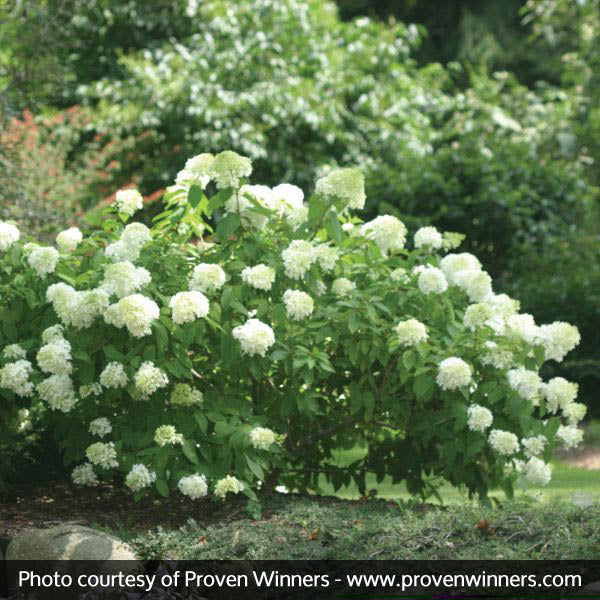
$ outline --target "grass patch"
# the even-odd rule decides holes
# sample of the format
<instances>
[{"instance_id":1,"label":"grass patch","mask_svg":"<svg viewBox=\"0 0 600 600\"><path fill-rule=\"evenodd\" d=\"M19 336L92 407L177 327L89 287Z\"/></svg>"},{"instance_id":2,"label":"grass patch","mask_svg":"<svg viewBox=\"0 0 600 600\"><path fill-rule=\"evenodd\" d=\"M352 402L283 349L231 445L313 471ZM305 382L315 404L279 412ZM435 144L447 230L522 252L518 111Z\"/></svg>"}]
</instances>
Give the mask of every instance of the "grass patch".
<instances>
[{"instance_id":1,"label":"grass patch","mask_svg":"<svg viewBox=\"0 0 600 600\"><path fill-rule=\"evenodd\" d=\"M449 559L600 559L600 504L584 507L555 501L543 504L519 501L492 508L485 508L475 504L453 505L443 508L432 505L404 504L372 499L366 502L346 501L335 498L304 497L293 495L277 495L265 500L264 519L256 520L241 517L203 526L191 520L184 526L173 530L159 528L127 538L142 558L200 559Z\"/></svg>"}]
</instances>

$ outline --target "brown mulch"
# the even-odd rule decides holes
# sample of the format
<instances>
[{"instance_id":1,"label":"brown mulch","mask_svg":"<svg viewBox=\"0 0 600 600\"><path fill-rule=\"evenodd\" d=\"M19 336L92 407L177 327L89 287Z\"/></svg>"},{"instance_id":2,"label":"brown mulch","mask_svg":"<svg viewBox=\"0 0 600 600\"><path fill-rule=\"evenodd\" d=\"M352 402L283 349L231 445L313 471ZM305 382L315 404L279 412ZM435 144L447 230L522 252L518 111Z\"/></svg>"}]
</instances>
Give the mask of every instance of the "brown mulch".
<instances>
[{"instance_id":1,"label":"brown mulch","mask_svg":"<svg viewBox=\"0 0 600 600\"><path fill-rule=\"evenodd\" d=\"M167 499L143 499L136 504L130 495L123 493L122 489L109 485L102 485L92 488L77 489L69 482L54 482L48 485L21 487L8 497L0 501L0 538L12 538L16 532L29 527L48 527L64 523L91 526L109 527L113 530L126 529L129 533L151 529L158 524L168 528L183 526L190 518L201 524L206 524L215 519L232 518L243 513L245 501L229 502L225 512L222 505L210 501L190 503L188 499L180 495L175 495Z\"/></svg>"}]
</instances>

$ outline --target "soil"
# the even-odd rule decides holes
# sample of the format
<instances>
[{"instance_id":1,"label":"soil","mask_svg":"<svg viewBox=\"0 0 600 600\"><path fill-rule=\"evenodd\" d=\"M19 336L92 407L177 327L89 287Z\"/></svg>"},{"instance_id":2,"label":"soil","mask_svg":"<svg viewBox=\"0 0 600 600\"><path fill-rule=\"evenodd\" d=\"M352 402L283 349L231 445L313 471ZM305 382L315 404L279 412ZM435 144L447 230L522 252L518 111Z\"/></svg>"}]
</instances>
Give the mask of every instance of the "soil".
<instances>
[{"instance_id":1,"label":"soil","mask_svg":"<svg viewBox=\"0 0 600 600\"><path fill-rule=\"evenodd\" d=\"M17 531L32 527L49 527L60 524L74 524L109 528L114 531L122 528L130 532L138 532L154 528L159 523L166 528L182 526L190 517L199 523L204 524L216 519L231 518L243 511L245 505L244 501L227 504L227 512L223 513L223 506L210 501L195 503L190 503L188 499L175 495L167 499L143 499L137 503L120 488L109 485L102 485L92 488L75 488L71 482L65 481L42 486L21 486L13 491L12 495L0 502L0 538L12 538Z\"/></svg>"}]
</instances>

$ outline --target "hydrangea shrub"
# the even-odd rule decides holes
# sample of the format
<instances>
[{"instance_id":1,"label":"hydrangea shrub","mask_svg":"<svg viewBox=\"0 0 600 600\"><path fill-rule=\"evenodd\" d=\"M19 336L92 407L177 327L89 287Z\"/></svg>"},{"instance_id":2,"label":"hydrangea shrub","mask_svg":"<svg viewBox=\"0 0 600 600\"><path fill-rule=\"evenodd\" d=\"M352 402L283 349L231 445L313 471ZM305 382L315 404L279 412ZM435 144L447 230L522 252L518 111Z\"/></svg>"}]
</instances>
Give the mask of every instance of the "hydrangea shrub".
<instances>
[{"instance_id":1,"label":"hydrangea shrub","mask_svg":"<svg viewBox=\"0 0 600 600\"><path fill-rule=\"evenodd\" d=\"M154 488L159 494L181 493L192 499L242 493L255 502L257 487L278 482L297 490L317 489L321 474L337 488L355 482L364 493L366 473L406 483L411 494L431 495L443 479L485 499L489 489L500 486L510 495L517 479L539 485L551 480L550 457L556 444L577 445L585 407L576 402L577 385L557 377L545 383L537 373L545 360L560 361L580 340L576 327L563 322L538 326L531 315L519 313L519 301L493 291L493 282L474 255L457 251L463 236L426 227L411 234L398 218L385 214L365 223L351 213L365 205L363 178L359 169L339 169L316 181L315 192L308 200L300 188L284 183L272 188L247 183L253 167L249 159L228 151L192 157L164 196L165 207L150 229L138 222L127 223L141 205L135 192L118 193L114 204L105 209L102 229L85 236L70 228L57 236L57 249L26 242L11 223L0 223L2 317L0 387L3 409L15 422L29 418L31 427L50 428L62 445L66 464L75 465L71 476L76 485L94 485L101 481L119 481L137 497ZM350 465L339 466L339 451L359 447L365 451Z\"/></svg>"}]
</instances>

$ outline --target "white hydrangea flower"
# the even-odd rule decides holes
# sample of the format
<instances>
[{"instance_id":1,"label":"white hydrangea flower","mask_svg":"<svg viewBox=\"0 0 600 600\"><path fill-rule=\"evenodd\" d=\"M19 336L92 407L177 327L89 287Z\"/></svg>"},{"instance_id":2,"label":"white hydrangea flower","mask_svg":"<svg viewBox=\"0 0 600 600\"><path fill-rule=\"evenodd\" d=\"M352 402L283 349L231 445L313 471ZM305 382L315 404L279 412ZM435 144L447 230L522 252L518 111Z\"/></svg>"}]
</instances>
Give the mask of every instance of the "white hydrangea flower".
<instances>
[{"instance_id":1,"label":"white hydrangea flower","mask_svg":"<svg viewBox=\"0 0 600 600\"><path fill-rule=\"evenodd\" d=\"M151 232L144 224L136 222L130 224L125 227L118 241L105 247L105 255L111 260L115 262L136 262L140 255L142 249L147 243L151 241Z\"/></svg>"},{"instance_id":2,"label":"white hydrangea flower","mask_svg":"<svg viewBox=\"0 0 600 600\"><path fill-rule=\"evenodd\" d=\"M211 166L212 174L218 190L232 187L235 188L239 186L239 180L249 176L252 171L252 165L251 160L232 151L223 151L215 156Z\"/></svg>"},{"instance_id":3,"label":"white hydrangea flower","mask_svg":"<svg viewBox=\"0 0 600 600\"><path fill-rule=\"evenodd\" d=\"M354 282L344 277L341 277L334 280L331 286L331 289L334 294L339 297L345 297L349 295L352 291L356 289L356 286Z\"/></svg>"},{"instance_id":4,"label":"white hydrangea flower","mask_svg":"<svg viewBox=\"0 0 600 600\"><path fill-rule=\"evenodd\" d=\"M274 332L269 326L257 319L251 318L244 325L235 327L232 332L234 338L240 341L242 352L251 356L257 355L265 356L266 352L275 342Z\"/></svg>"},{"instance_id":5,"label":"white hydrangea flower","mask_svg":"<svg viewBox=\"0 0 600 600\"><path fill-rule=\"evenodd\" d=\"M364 185L364 177L360 170L356 168L340 168L332 171L325 176L317 180L315 189L316 193L321 194L327 197L341 200L345 204L345 208L351 209L362 210L364 207L366 197Z\"/></svg>"},{"instance_id":6,"label":"white hydrangea flower","mask_svg":"<svg viewBox=\"0 0 600 600\"><path fill-rule=\"evenodd\" d=\"M577 327L565 322L553 322L555 323L539 326L536 342L544 348L546 359L561 362L566 354L578 345L581 339Z\"/></svg>"},{"instance_id":7,"label":"white hydrangea flower","mask_svg":"<svg viewBox=\"0 0 600 600\"><path fill-rule=\"evenodd\" d=\"M26 357L26 351L18 344L10 344L5 347L3 351L3 355L8 359L18 359Z\"/></svg>"},{"instance_id":8,"label":"white hydrangea flower","mask_svg":"<svg viewBox=\"0 0 600 600\"><path fill-rule=\"evenodd\" d=\"M471 381L471 368L465 361L457 357L450 357L445 359L440 363L438 373L436 377L437 384L444 390L455 390L468 385Z\"/></svg>"},{"instance_id":9,"label":"white hydrangea flower","mask_svg":"<svg viewBox=\"0 0 600 600\"><path fill-rule=\"evenodd\" d=\"M178 490L184 495L194 500L207 496L208 488L205 475L193 474L193 475L182 477L178 483Z\"/></svg>"},{"instance_id":10,"label":"white hydrangea flower","mask_svg":"<svg viewBox=\"0 0 600 600\"><path fill-rule=\"evenodd\" d=\"M489 323L489 322L495 315L492 308L486 303L477 303L467 306L463 320L464 325L467 329L473 331Z\"/></svg>"},{"instance_id":11,"label":"white hydrangea flower","mask_svg":"<svg viewBox=\"0 0 600 600\"><path fill-rule=\"evenodd\" d=\"M490 427L493 421L493 416L491 412L488 408L475 404L471 404L468 408L468 418L467 422L468 428L472 431L483 432L489 427Z\"/></svg>"},{"instance_id":12,"label":"white hydrangea flower","mask_svg":"<svg viewBox=\"0 0 600 600\"><path fill-rule=\"evenodd\" d=\"M259 449L264 450L268 450L272 444L276 442L277 438L276 433L271 430L267 428L259 427L254 427L249 433L250 440L253 447Z\"/></svg>"},{"instance_id":13,"label":"white hydrangea flower","mask_svg":"<svg viewBox=\"0 0 600 600\"><path fill-rule=\"evenodd\" d=\"M334 247L324 244L318 244L314 250L317 261L322 270L326 272L333 270L338 260L339 256L338 250Z\"/></svg>"},{"instance_id":14,"label":"white hydrangea flower","mask_svg":"<svg viewBox=\"0 0 600 600\"><path fill-rule=\"evenodd\" d=\"M143 208L143 198L140 192L135 189L124 189L117 191L115 199L115 204L119 213L122 213L130 217L136 212Z\"/></svg>"},{"instance_id":15,"label":"white hydrangea flower","mask_svg":"<svg viewBox=\"0 0 600 600\"><path fill-rule=\"evenodd\" d=\"M414 244L415 248L424 248L436 250L442 248L443 242L443 238L440 232L434 227L428 226L418 229L414 236Z\"/></svg>"},{"instance_id":16,"label":"white hydrangea flower","mask_svg":"<svg viewBox=\"0 0 600 600\"><path fill-rule=\"evenodd\" d=\"M272 190L268 186L260 185L243 185L238 192L234 193L225 204L225 211L229 213L238 213L244 225L259 229L263 229L268 222L269 218L265 215L259 213L254 210L255 206L252 201L253 200L265 209L273 209L273 203Z\"/></svg>"},{"instance_id":17,"label":"white hydrangea flower","mask_svg":"<svg viewBox=\"0 0 600 600\"><path fill-rule=\"evenodd\" d=\"M71 378L65 374L59 375L52 375L38 384L36 390L42 399L46 401L52 410L59 410L65 413L69 412L73 409L77 402Z\"/></svg>"},{"instance_id":18,"label":"white hydrangea flower","mask_svg":"<svg viewBox=\"0 0 600 600\"><path fill-rule=\"evenodd\" d=\"M60 251L66 253L70 253L74 251L81 242L83 238L81 231L76 227L72 227L59 233L56 238L56 243Z\"/></svg>"},{"instance_id":19,"label":"white hydrangea flower","mask_svg":"<svg viewBox=\"0 0 600 600\"><path fill-rule=\"evenodd\" d=\"M86 291L77 291L67 284L61 282L52 285L47 289L46 296L47 300L51 303L57 315L63 324L72 326L79 329L86 328L92 325L95 319L106 311L109 305L109 296L104 290L98 289Z\"/></svg>"},{"instance_id":20,"label":"white hydrangea flower","mask_svg":"<svg viewBox=\"0 0 600 600\"><path fill-rule=\"evenodd\" d=\"M457 276L461 271L468 270L481 270L481 263L475 256L469 253L460 253L456 254L452 253L444 257L440 262L440 268L444 273L450 285L458 285Z\"/></svg>"},{"instance_id":21,"label":"white hydrangea flower","mask_svg":"<svg viewBox=\"0 0 600 600\"><path fill-rule=\"evenodd\" d=\"M518 368L509 370L507 374L507 378L509 386L518 393L521 397L534 403L536 406L538 402L542 384L542 380L536 372L520 367Z\"/></svg>"},{"instance_id":22,"label":"white hydrangea flower","mask_svg":"<svg viewBox=\"0 0 600 600\"><path fill-rule=\"evenodd\" d=\"M395 282L402 283L408 281L408 277L407 270L403 268L395 268L390 274L390 279Z\"/></svg>"},{"instance_id":23,"label":"white hydrangea flower","mask_svg":"<svg viewBox=\"0 0 600 600\"><path fill-rule=\"evenodd\" d=\"M230 475L218 481L215 486L214 493L216 497L224 498L227 493L232 493L236 494L241 492L244 488L244 484L236 478Z\"/></svg>"},{"instance_id":24,"label":"white hydrangea flower","mask_svg":"<svg viewBox=\"0 0 600 600\"><path fill-rule=\"evenodd\" d=\"M100 288L110 295L113 294L121 298L132 294L147 285L151 280L151 276L148 270L142 267L137 267L132 263L128 261L123 261L105 265L104 270L104 278Z\"/></svg>"},{"instance_id":25,"label":"white hydrangea flower","mask_svg":"<svg viewBox=\"0 0 600 600\"><path fill-rule=\"evenodd\" d=\"M587 406L581 403L573 402L563 407L562 412L563 417L565 417L570 425L575 425L579 422L583 420L587 411Z\"/></svg>"},{"instance_id":26,"label":"white hydrangea flower","mask_svg":"<svg viewBox=\"0 0 600 600\"><path fill-rule=\"evenodd\" d=\"M490 432L489 437L489 442L493 449L497 451L499 454L508 455L515 453L519 450L519 442L517 436L511 432L495 429Z\"/></svg>"},{"instance_id":27,"label":"white hydrangea flower","mask_svg":"<svg viewBox=\"0 0 600 600\"><path fill-rule=\"evenodd\" d=\"M497 345L494 341L485 342L486 351L480 356L480 362L484 365L490 365L497 369L505 370L509 368L513 365L514 359L513 353L509 350Z\"/></svg>"},{"instance_id":28,"label":"white hydrangea flower","mask_svg":"<svg viewBox=\"0 0 600 600\"><path fill-rule=\"evenodd\" d=\"M154 440L159 446L172 445L181 445L183 442L183 438L182 434L177 433L176 428L171 425L162 425L155 430Z\"/></svg>"},{"instance_id":29,"label":"white hydrangea flower","mask_svg":"<svg viewBox=\"0 0 600 600\"><path fill-rule=\"evenodd\" d=\"M121 240L115 242L106 246L105 251L105 256L111 260L117 262L134 262L138 260L142 249L140 246L128 245Z\"/></svg>"},{"instance_id":30,"label":"white hydrangea flower","mask_svg":"<svg viewBox=\"0 0 600 600\"><path fill-rule=\"evenodd\" d=\"M552 475L552 467L539 458L531 457L527 463L523 466L522 471L526 480L533 485L545 486L550 482Z\"/></svg>"},{"instance_id":31,"label":"white hydrangea flower","mask_svg":"<svg viewBox=\"0 0 600 600\"><path fill-rule=\"evenodd\" d=\"M202 153L187 160L185 164L184 169L177 174L176 183L187 187L193 184L199 185L203 190L212 178L213 172L214 156L209 153Z\"/></svg>"},{"instance_id":32,"label":"white hydrangea flower","mask_svg":"<svg viewBox=\"0 0 600 600\"><path fill-rule=\"evenodd\" d=\"M257 289L266 291L270 290L275 280L275 270L264 264L260 264L252 267L245 267L240 274L243 282Z\"/></svg>"},{"instance_id":33,"label":"white hydrangea flower","mask_svg":"<svg viewBox=\"0 0 600 600\"><path fill-rule=\"evenodd\" d=\"M151 334L151 326L153 321L159 318L160 311L158 305L152 300L140 294L134 294L121 299L116 305L109 306L104 315L104 319L106 323L111 324L119 328L125 326L131 335L135 337L143 337Z\"/></svg>"},{"instance_id":34,"label":"white hydrangea flower","mask_svg":"<svg viewBox=\"0 0 600 600\"><path fill-rule=\"evenodd\" d=\"M420 291L425 294L434 293L438 294L446 291L448 287L448 283L444 274L441 270L435 267L428 266L419 273L418 284Z\"/></svg>"},{"instance_id":35,"label":"white hydrangea flower","mask_svg":"<svg viewBox=\"0 0 600 600\"><path fill-rule=\"evenodd\" d=\"M580 445L583 440L583 430L578 429L576 425L572 425L566 426L560 425L556 434L556 437L568 448L575 448Z\"/></svg>"},{"instance_id":36,"label":"white hydrangea flower","mask_svg":"<svg viewBox=\"0 0 600 600\"><path fill-rule=\"evenodd\" d=\"M414 346L419 343L428 339L427 327L421 322L412 318L411 319L400 321L397 325L395 329L397 336L401 344L405 346Z\"/></svg>"},{"instance_id":37,"label":"white hydrangea flower","mask_svg":"<svg viewBox=\"0 0 600 600\"><path fill-rule=\"evenodd\" d=\"M172 405L179 406L190 406L202 404L203 400L203 395L201 391L193 388L188 384L178 383L174 387L171 393L170 400Z\"/></svg>"},{"instance_id":38,"label":"white hydrangea flower","mask_svg":"<svg viewBox=\"0 0 600 600\"><path fill-rule=\"evenodd\" d=\"M59 253L54 247L39 247L39 246L31 250L28 256L28 262L31 267L37 274L39 276L43 278L54 272L59 258Z\"/></svg>"},{"instance_id":39,"label":"white hydrangea flower","mask_svg":"<svg viewBox=\"0 0 600 600\"><path fill-rule=\"evenodd\" d=\"M521 439L521 445L523 446L525 455L529 457L538 456L543 452L546 445L548 441L546 437L542 435L538 435L527 438Z\"/></svg>"},{"instance_id":40,"label":"white hydrangea flower","mask_svg":"<svg viewBox=\"0 0 600 600\"><path fill-rule=\"evenodd\" d=\"M226 275L224 271L219 265L211 263L201 263L195 266L189 284L190 291L199 291L205 293L213 293L222 288L226 280Z\"/></svg>"},{"instance_id":41,"label":"white hydrangea flower","mask_svg":"<svg viewBox=\"0 0 600 600\"><path fill-rule=\"evenodd\" d=\"M129 380L122 364L118 362L110 362L103 370L100 375L99 380L101 385L107 388L122 388L127 385Z\"/></svg>"},{"instance_id":42,"label":"white hydrangea flower","mask_svg":"<svg viewBox=\"0 0 600 600\"><path fill-rule=\"evenodd\" d=\"M484 271L476 269L466 269L455 274L454 279L457 285L466 292L471 302L481 302L487 299L492 293L492 281L490 276Z\"/></svg>"},{"instance_id":43,"label":"white hydrangea flower","mask_svg":"<svg viewBox=\"0 0 600 600\"><path fill-rule=\"evenodd\" d=\"M296 208L292 208L284 212L284 215L289 225L295 230L308 221L309 209L308 205L303 205Z\"/></svg>"},{"instance_id":44,"label":"white hydrangea flower","mask_svg":"<svg viewBox=\"0 0 600 600\"><path fill-rule=\"evenodd\" d=\"M20 232L16 226L6 222L0 221L0 251L5 251L9 249L12 245L20 239Z\"/></svg>"},{"instance_id":45,"label":"white hydrangea flower","mask_svg":"<svg viewBox=\"0 0 600 600\"><path fill-rule=\"evenodd\" d=\"M511 315L506 319L507 333L521 339L530 345L533 344L538 334L538 328L532 315L525 313L521 314L515 314Z\"/></svg>"},{"instance_id":46,"label":"white hydrangea flower","mask_svg":"<svg viewBox=\"0 0 600 600\"><path fill-rule=\"evenodd\" d=\"M139 368L134 377L134 383L136 388L144 397L148 397L157 390L168 385L169 381L167 375L150 361L145 361Z\"/></svg>"},{"instance_id":47,"label":"white hydrangea flower","mask_svg":"<svg viewBox=\"0 0 600 600\"><path fill-rule=\"evenodd\" d=\"M174 323L179 324L188 323L207 316L209 312L209 301L204 294L198 291L190 291L186 292L179 292L170 299L169 306L172 311L172 318Z\"/></svg>"},{"instance_id":48,"label":"white hydrangea flower","mask_svg":"<svg viewBox=\"0 0 600 600\"><path fill-rule=\"evenodd\" d=\"M134 492L139 491L149 486L156 481L156 474L154 471L150 471L145 465L138 463L133 465L130 471L125 478L125 485Z\"/></svg>"},{"instance_id":49,"label":"white hydrangea flower","mask_svg":"<svg viewBox=\"0 0 600 600\"><path fill-rule=\"evenodd\" d=\"M564 408L570 404L576 399L578 392L578 384L570 382L562 377L555 377L542 387L542 393L546 401L547 410L551 413L555 413L560 408Z\"/></svg>"},{"instance_id":50,"label":"white hydrangea flower","mask_svg":"<svg viewBox=\"0 0 600 600\"><path fill-rule=\"evenodd\" d=\"M103 437L108 434L112 431L112 426L107 418L103 417L99 417L90 422L89 431L92 435L96 435L102 438Z\"/></svg>"},{"instance_id":51,"label":"white hydrangea flower","mask_svg":"<svg viewBox=\"0 0 600 600\"><path fill-rule=\"evenodd\" d=\"M86 456L91 464L97 465L106 469L118 467L118 461L116 460L117 454L113 442L104 443L100 442L97 442L90 445L86 450Z\"/></svg>"},{"instance_id":52,"label":"white hydrangea flower","mask_svg":"<svg viewBox=\"0 0 600 600\"><path fill-rule=\"evenodd\" d=\"M484 301L491 307L494 313L499 315L506 319L512 315L517 314L520 307L520 302L511 298L506 294L493 294Z\"/></svg>"},{"instance_id":53,"label":"white hydrangea flower","mask_svg":"<svg viewBox=\"0 0 600 600\"><path fill-rule=\"evenodd\" d=\"M407 230L403 222L391 215L381 215L363 225L360 230L360 234L364 237L373 241L380 249L385 254L403 249L405 245Z\"/></svg>"},{"instance_id":54,"label":"white hydrangea flower","mask_svg":"<svg viewBox=\"0 0 600 600\"><path fill-rule=\"evenodd\" d=\"M79 391L79 396L84 399L92 395L97 396L102 395L102 386L98 383L93 383L89 384L80 386Z\"/></svg>"},{"instance_id":55,"label":"white hydrangea flower","mask_svg":"<svg viewBox=\"0 0 600 600\"><path fill-rule=\"evenodd\" d=\"M64 339L57 339L41 347L37 354L36 358L39 368L44 372L54 374L69 374L72 372L71 357L71 346L69 342Z\"/></svg>"},{"instance_id":56,"label":"white hydrangea flower","mask_svg":"<svg viewBox=\"0 0 600 600\"><path fill-rule=\"evenodd\" d=\"M311 315L314 309L314 302L310 295L302 291L287 289L283 295L283 301L285 305L287 317L293 320L301 320Z\"/></svg>"},{"instance_id":57,"label":"white hydrangea flower","mask_svg":"<svg viewBox=\"0 0 600 600\"><path fill-rule=\"evenodd\" d=\"M92 465L89 463L85 463L74 468L71 475L72 480L75 485L84 486L94 486L98 484L98 479L95 473L94 473Z\"/></svg>"},{"instance_id":58,"label":"white hydrangea flower","mask_svg":"<svg viewBox=\"0 0 600 600\"><path fill-rule=\"evenodd\" d=\"M8 389L20 397L26 397L31 395L34 388L33 384L29 379L30 374L33 370L32 364L29 361L22 359L7 364L0 369L0 388Z\"/></svg>"},{"instance_id":59,"label":"white hydrangea flower","mask_svg":"<svg viewBox=\"0 0 600 600\"><path fill-rule=\"evenodd\" d=\"M312 264L316 262L317 258L314 247L310 242L303 240L293 240L287 248L283 250L281 255L284 263L285 271L287 276L293 279L301 279L310 268Z\"/></svg>"},{"instance_id":60,"label":"white hydrangea flower","mask_svg":"<svg viewBox=\"0 0 600 600\"><path fill-rule=\"evenodd\" d=\"M122 241L127 245L137 247L142 247L152 240L151 231L145 224L136 222L127 225L122 232L120 239Z\"/></svg>"},{"instance_id":61,"label":"white hydrangea flower","mask_svg":"<svg viewBox=\"0 0 600 600\"><path fill-rule=\"evenodd\" d=\"M62 339L64 336L64 327L60 324L56 324L45 329L42 333L42 341L45 343L49 343L58 339Z\"/></svg>"},{"instance_id":62,"label":"white hydrangea flower","mask_svg":"<svg viewBox=\"0 0 600 600\"><path fill-rule=\"evenodd\" d=\"M276 186L272 189L272 199L273 207L286 217L294 214L301 209L306 208L303 202L304 196L302 189L292 184L283 183Z\"/></svg>"}]
</instances>

